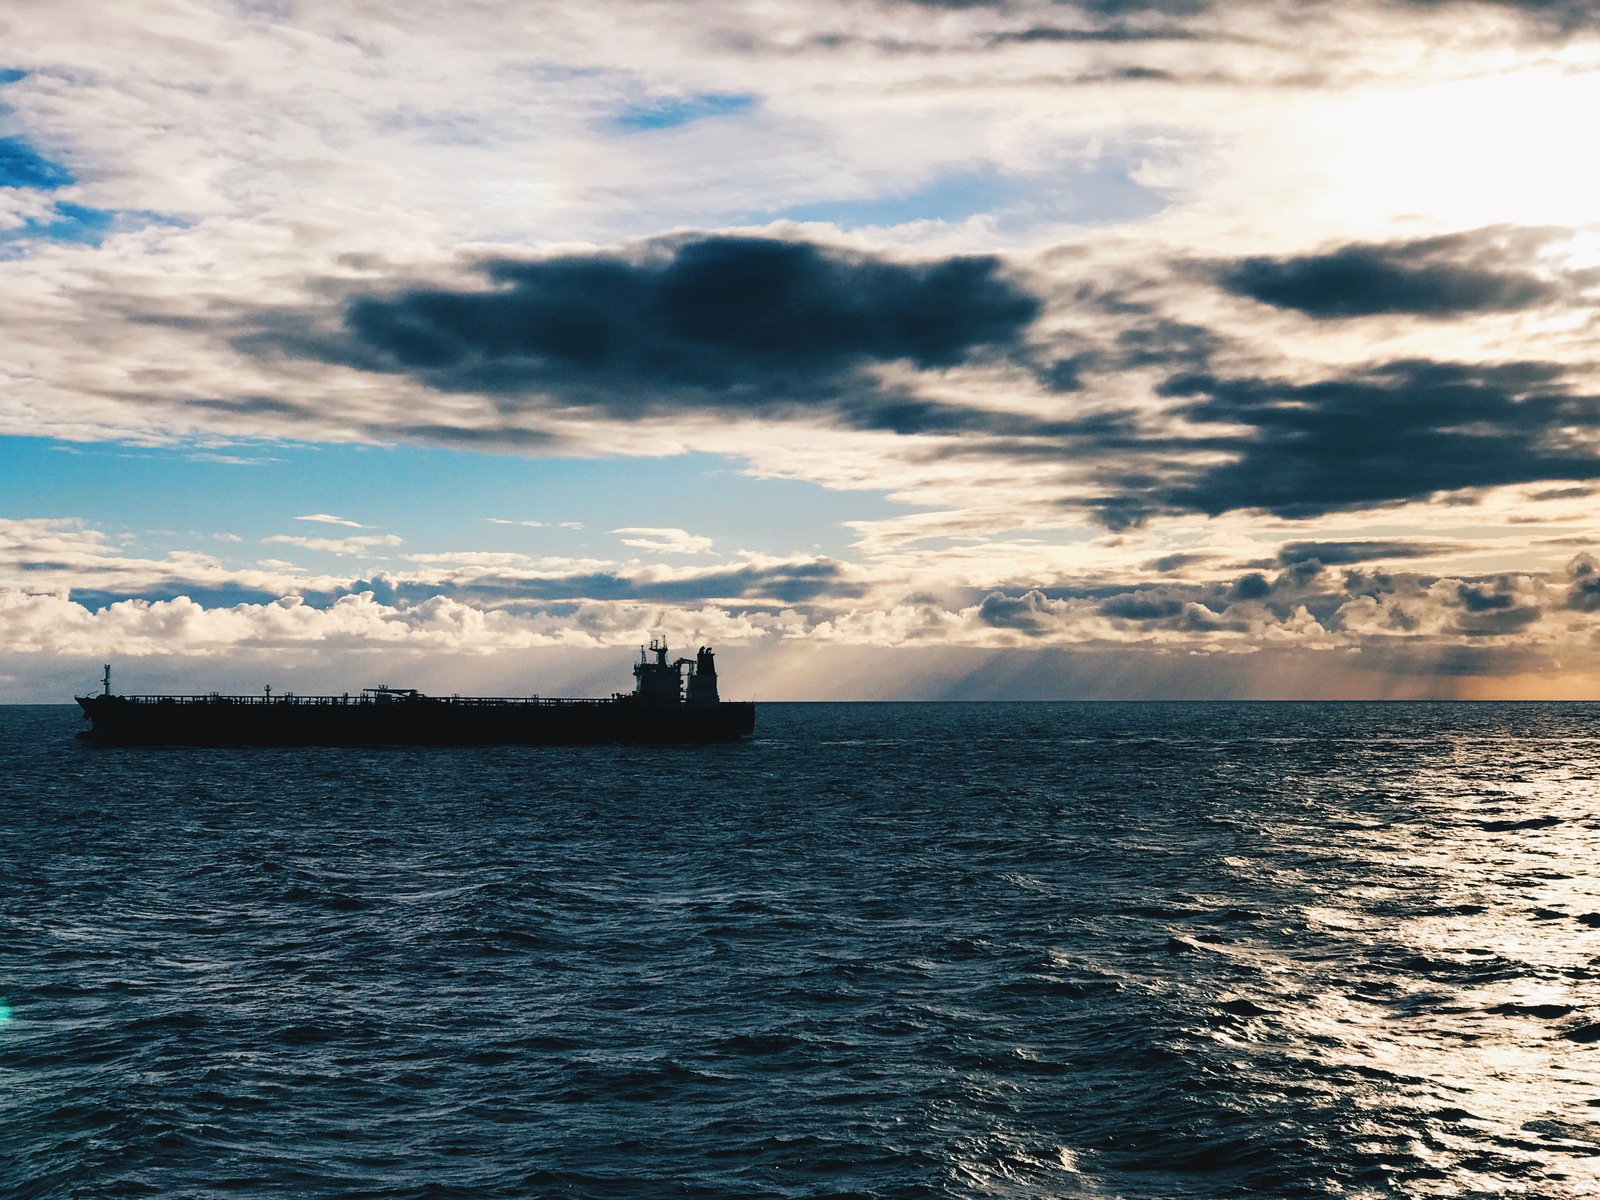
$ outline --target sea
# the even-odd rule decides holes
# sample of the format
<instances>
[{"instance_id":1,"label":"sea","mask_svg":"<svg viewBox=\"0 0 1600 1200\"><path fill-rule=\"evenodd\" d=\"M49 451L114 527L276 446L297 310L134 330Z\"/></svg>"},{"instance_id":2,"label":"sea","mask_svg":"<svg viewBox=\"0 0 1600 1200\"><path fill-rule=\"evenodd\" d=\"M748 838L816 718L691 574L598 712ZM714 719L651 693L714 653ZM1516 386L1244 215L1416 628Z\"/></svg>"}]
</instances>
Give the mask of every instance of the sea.
<instances>
[{"instance_id":1,"label":"sea","mask_svg":"<svg viewBox=\"0 0 1600 1200\"><path fill-rule=\"evenodd\" d=\"M1600 705L1521 703L761 704L752 741L698 748L108 749L80 744L71 708L0 707L0 1197L456 1198L1078 1197L1173 1200L1249 1197L1596 1197L1600 1185Z\"/></svg>"}]
</instances>

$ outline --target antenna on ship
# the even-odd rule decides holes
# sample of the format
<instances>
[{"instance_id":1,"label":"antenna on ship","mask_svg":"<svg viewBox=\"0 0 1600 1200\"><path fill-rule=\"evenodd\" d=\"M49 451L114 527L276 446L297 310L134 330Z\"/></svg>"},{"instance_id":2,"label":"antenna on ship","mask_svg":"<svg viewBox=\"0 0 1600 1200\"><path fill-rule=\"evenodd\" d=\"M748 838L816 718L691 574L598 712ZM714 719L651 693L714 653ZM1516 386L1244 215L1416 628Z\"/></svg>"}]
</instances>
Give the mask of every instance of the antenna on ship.
<instances>
[{"instance_id":1,"label":"antenna on ship","mask_svg":"<svg viewBox=\"0 0 1600 1200\"><path fill-rule=\"evenodd\" d=\"M111 665L106 663L103 668L103 695L110 696L110 687Z\"/></svg>"}]
</instances>

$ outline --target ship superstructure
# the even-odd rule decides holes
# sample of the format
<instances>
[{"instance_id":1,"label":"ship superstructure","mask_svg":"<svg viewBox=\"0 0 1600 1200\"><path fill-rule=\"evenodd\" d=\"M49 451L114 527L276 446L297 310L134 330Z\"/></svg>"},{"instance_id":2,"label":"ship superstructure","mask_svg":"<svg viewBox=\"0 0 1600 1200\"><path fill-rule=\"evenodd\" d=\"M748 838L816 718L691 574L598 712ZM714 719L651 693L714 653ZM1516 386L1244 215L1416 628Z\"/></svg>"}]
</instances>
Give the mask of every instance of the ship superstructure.
<instances>
[{"instance_id":1,"label":"ship superstructure","mask_svg":"<svg viewBox=\"0 0 1600 1200\"><path fill-rule=\"evenodd\" d=\"M713 650L702 646L693 660L682 658L668 663L669 647L664 639L652 639L648 651L641 649L640 660L633 668L636 683L634 695L638 702L654 706L669 706L682 703L695 707L716 706L719 702ZM684 668L689 672L685 689ZM650 661L649 654L655 655L655 661Z\"/></svg>"},{"instance_id":2,"label":"ship superstructure","mask_svg":"<svg viewBox=\"0 0 1600 1200\"><path fill-rule=\"evenodd\" d=\"M106 745L559 745L619 743L657 744L732 742L754 732L754 703L720 701L713 649L701 646L694 659L670 660L666 641L658 638L639 654L633 691L601 699L530 697L434 697L416 690L381 686L341 695L301 696L264 689L262 695L113 695L107 665L101 694L75 698L93 727L78 736Z\"/></svg>"}]
</instances>

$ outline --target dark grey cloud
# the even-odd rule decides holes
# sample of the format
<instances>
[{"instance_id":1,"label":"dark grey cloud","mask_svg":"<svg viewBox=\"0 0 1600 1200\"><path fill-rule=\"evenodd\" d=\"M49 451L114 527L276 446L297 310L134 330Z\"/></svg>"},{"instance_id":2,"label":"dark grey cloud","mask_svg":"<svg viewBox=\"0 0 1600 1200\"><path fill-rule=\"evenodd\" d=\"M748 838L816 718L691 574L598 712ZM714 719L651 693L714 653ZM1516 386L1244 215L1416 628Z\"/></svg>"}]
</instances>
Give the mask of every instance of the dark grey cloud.
<instances>
[{"instance_id":1,"label":"dark grey cloud","mask_svg":"<svg viewBox=\"0 0 1600 1200\"><path fill-rule=\"evenodd\" d=\"M1000 592L991 593L984 598L978 608L978 618L984 624L993 628L1010 629L1029 634L1040 634L1049 630L1055 624L1047 606L1047 598L1037 591L1031 591L1020 596L1012 597Z\"/></svg>"},{"instance_id":2,"label":"dark grey cloud","mask_svg":"<svg viewBox=\"0 0 1600 1200\"><path fill-rule=\"evenodd\" d=\"M1600 7L1591 0L1391 0L1398 7L1437 11L1448 14L1477 7L1512 12L1526 19L1533 28L1557 35L1562 35L1600 26Z\"/></svg>"},{"instance_id":3,"label":"dark grey cloud","mask_svg":"<svg viewBox=\"0 0 1600 1200\"><path fill-rule=\"evenodd\" d=\"M1272 594L1272 585L1261 573L1249 573L1235 580L1229 590L1230 597L1239 600L1250 601L1263 600Z\"/></svg>"},{"instance_id":4,"label":"dark grey cloud","mask_svg":"<svg viewBox=\"0 0 1600 1200\"><path fill-rule=\"evenodd\" d=\"M870 370L896 361L931 370L1013 352L1043 305L991 256L965 256L909 263L811 243L752 237L698 236L653 242L634 254L600 253L531 260L489 259L478 266L487 289L419 287L353 298L345 307L343 336L294 344L281 333L265 335L290 352L313 353L367 369L408 374L440 390L483 393L510 410L547 395L557 407L586 407L625 417L674 406L766 412L787 406L840 407L849 422L874 427L927 426L945 419L932 405L895 413L909 401L873 381Z\"/></svg>"},{"instance_id":5,"label":"dark grey cloud","mask_svg":"<svg viewBox=\"0 0 1600 1200\"><path fill-rule=\"evenodd\" d=\"M247 416L265 415L275 417L303 418L312 415L310 409L303 405L269 396L245 394L231 397L208 398L202 397L188 401L192 406L210 411Z\"/></svg>"},{"instance_id":6,"label":"dark grey cloud","mask_svg":"<svg viewBox=\"0 0 1600 1200\"><path fill-rule=\"evenodd\" d=\"M1209 553L1191 552L1179 552L1158 557L1141 565L1143 569L1160 573L1169 573L1181 570L1186 567L1213 560L1215 556Z\"/></svg>"},{"instance_id":7,"label":"dark grey cloud","mask_svg":"<svg viewBox=\"0 0 1600 1200\"><path fill-rule=\"evenodd\" d=\"M1535 501L1546 501L1585 498L1594 495L1597 489L1591 486L1573 486L1540 490L1529 494L1528 499Z\"/></svg>"},{"instance_id":8,"label":"dark grey cloud","mask_svg":"<svg viewBox=\"0 0 1600 1200\"><path fill-rule=\"evenodd\" d=\"M1097 610L1103 616L1138 621L1154 621L1175 617L1184 610L1184 602L1178 598L1158 590L1135 591L1101 601Z\"/></svg>"},{"instance_id":9,"label":"dark grey cloud","mask_svg":"<svg viewBox=\"0 0 1600 1200\"><path fill-rule=\"evenodd\" d=\"M1166 395L1192 399L1177 411L1192 422L1248 430L1191 440L1191 448L1225 452L1229 460L1200 467L1172 466L1156 477L1123 473L1117 493L1101 503L1104 512L1124 519L1163 510L1217 514L1250 508L1290 518L1397 504L1444 492L1553 480L1600 480L1600 459L1583 438L1600 430L1600 399L1565 391L1561 366L1534 362L1481 366L1404 359L1357 376L1304 385L1254 378L1222 379L1207 375L1175 376L1163 387Z\"/></svg>"},{"instance_id":10,"label":"dark grey cloud","mask_svg":"<svg viewBox=\"0 0 1600 1200\"><path fill-rule=\"evenodd\" d=\"M909 0L915 7L957 10L988 9L1014 10L1021 8L1068 10L1091 16L1119 19L1138 14L1153 13L1160 15L1197 15L1213 8L1213 0L1047 0L1042 4L1020 4L1015 0Z\"/></svg>"},{"instance_id":11,"label":"dark grey cloud","mask_svg":"<svg viewBox=\"0 0 1600 1200\"><path fill-rule=\"evenodd\" d=\"M1126 43L1196 40L1199 34L1171 23L1148 29L1120 22L1093 28L1064 28L1059 26L1037 25L1023 29L996 33L984 39L988 46L1036 43ZM1136 78L1171 78L1168 73L1151 69L1129 68L1121 75Z\"/></svg>"},{"instance_id":12,"label":"dark grey cloud","mask_svg":"<svg viewBox=\"0 0 1600 1200\"><path fill-rule=\"evenodd\" d=\"M1542 613L1538 607L1529 605L1514 605L1497 611L1466 613L1456 623L1455 632L1468 637L1493 637L1517 633L1539 619Z\"/></svg>"},{"instance_id":13,"label":"dark grey cloud","mask_svg":"<svg viewBox=\"0 0 1600 1200\"><path fill-rule=\"evenodd\" d=\"M1278 551L1277 560L1284 565L1306 562L1316 562L1326 566L1334 566L1380 560L1418 558L1428 557L1457 548L1453 544L1382 540L1361 541L1317 541L1285 543Z\"/></svg>"},{"instance_id":14,"label":"dark grey cloud","mask_svg":"<svg viewBox=\"0 0 1600 1200\"><path fill-rule=\"evenodd\" d=\"M1535 249L1561 231L1495 228L1455 235L1402 242L1349 244L1323 253L1286 257L1252 257L1213 266L1215 279L1226 289L1276 307L1294 309L1320 319L1396 314L1442 317L1482 311L1514 311L1542 306L1571 293L1567 281L1548 279L1525 269Z\"/></svg>"},{"instance_id":15,"label":"dark grey cloud","mask_svg":"<svg viewBox=\"0 0 1600 1200\"><path fill-rule=\"evenodd\" d=\"M1117 333L1113 351L1102 359L1120 368L1160 367L1171 369L1205 370L1224 342L1220 337L1206 328L1189 323L1149 315ZM1095 360L1090 355L1085 364Z\"/></svg>"},{"instance_id":16,"label":"dark grey cloud","mask_svg":"<svg viewBox=\"0 0 1600 1200\"><path fill-rule=\"evenodd\" d=\"M1581 554L1573 560L1568 569L1570 583L1565 599L1565 607L1570 610L1584 612L1600 612L1600 566L1590 554Z\"/></svg>"},{"instance_id":17,"label":"dark grey cloud","mask_svg":"<svg viewBox=\"0 0 1600 1200\"><path fill-rule=\"evenodd\" d=\"M1245 0L1040 0L1032 4L1015 0L905 0L915 7L958 10L989 9L1007 12L1017 11L1069 13L1092 29L1097 24L1114 26L1155 19L1175 22L1206 16L1222 8L1252 7L1266 10L1277 6L1268 2ZM1382 0L1374 7L1401 10L1437 11L1441 16L1453 16L1475 8L1510 12L1523 18L1532 29L1559 36L1595 26L1600 20L1600 7L1591 0ZM1315 9L1316 5L1301 5L1299 16Z\"/></svg>"},{"instance_id":18,"label":"dark grey cloud","mask_svg":"<svg viewBox=\"0 0 1600 1200\"><path fill-rule=\"evenodd\" d=\"M356 580L333 592L306 598L325 605L343 595L372 592L377 600L388 605L423 602L440 594L468 603L496 606L521 602L610 601L683 604L713 601L734 601L800 604L825 599L853 599L865 593L861 584L851 581L842 565L833 559L757 566L737 564L698 571L688 576L662 580L610 571L534 577L507 572L480 575L463 582L395 580L385 576Z\"/></svg>"},{"instance_id":19,"label":"dark grey cloud","mask_svg":"<svg viewBox=\"0 0 1600 1200\"><path fill-rule=\"evenodd\" d=\"M1472 638L1500 636L1519 632L1543 616L1540 607L1522 602L1516 592L1516 581L1508 576L1501 575L1486 579L1460 582L1456 589L1456 599L1462 610L1455 623L1454 632Z\"/></svg>"},{"instance_id":20,"label":"dark grey cloud","mask_svg":"<svg viewBox=\"0 0 1600 1200\"><path fill-rule=\"evenodd\" d=\"M1483 585L1472 585L1464 583L1457 588L1459 602L1468 611L1477 614L1511 609L1516 603L1515 594L1497 591Z\"/></svg>"}]
</instances>

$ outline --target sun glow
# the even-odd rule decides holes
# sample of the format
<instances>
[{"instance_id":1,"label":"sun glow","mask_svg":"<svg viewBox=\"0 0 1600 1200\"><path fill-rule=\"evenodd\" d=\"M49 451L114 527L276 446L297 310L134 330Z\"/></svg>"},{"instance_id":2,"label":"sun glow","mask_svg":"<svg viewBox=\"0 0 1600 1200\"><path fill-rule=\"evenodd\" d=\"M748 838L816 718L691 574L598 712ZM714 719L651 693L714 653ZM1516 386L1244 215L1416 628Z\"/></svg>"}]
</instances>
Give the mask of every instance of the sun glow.
<instances>
[{"instance_id":1,"label":"sun glow","mask_svg":"<svg viewBox=\"0 0 1600 1200\"><path fill-rule=\"evenodd\" d=\"M1419 90L1368 92L1341 105L1323 128L1325 177L1313 206L1327 219L1418 217L1456 228L1498 223L1580 225L1590 222L1600 208L1600 162L1588 151L1590 115L1600 109L1600 73L1572 74L1534 72L1433 85Z\"/></svg>"}]
</instances>

